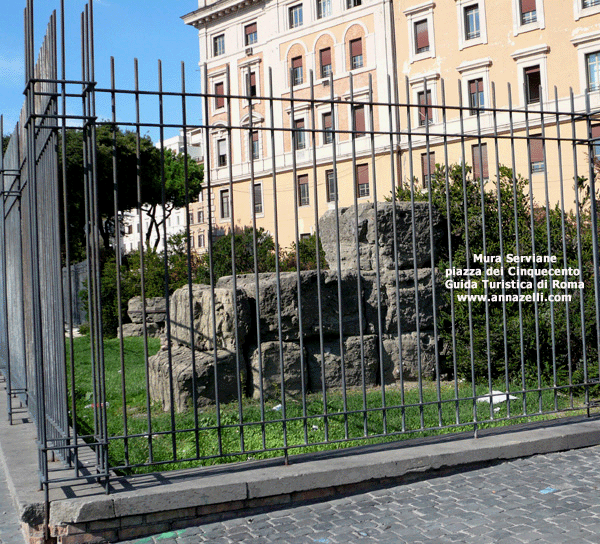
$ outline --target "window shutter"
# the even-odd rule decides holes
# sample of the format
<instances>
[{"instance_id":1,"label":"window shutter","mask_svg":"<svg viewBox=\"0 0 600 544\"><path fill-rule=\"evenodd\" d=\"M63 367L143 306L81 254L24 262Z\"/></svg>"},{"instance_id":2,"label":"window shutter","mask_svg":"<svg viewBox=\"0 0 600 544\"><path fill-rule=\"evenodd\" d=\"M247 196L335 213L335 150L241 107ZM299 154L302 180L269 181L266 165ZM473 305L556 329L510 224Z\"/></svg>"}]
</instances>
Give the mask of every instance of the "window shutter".
<instances>
[{"instance_id":1,"label":"window shutter","mask_svg":"<svg viewBox=\"0 0 600 544\"><path fill-rule=\"evenodd\" d=\"M221 82L215 84L216 103L216 107L219 108L224 107L225 103L224 90L224 84Z\"/></svg>"},{"instance_id":2,"label":"window shutter","mask_svg":"<svg viewBox=\"0 0 600 544\"><path fill-rule=\"evenodd\" d=\"M528 76L532 74L540 73L540 69L539 65L535 66L532 66L524 69L524 73Z\"/></svg>"},{"instance_id":3,"label":"window shutter","mask_svg":"<svg viewBox=\"0 0 600 544\"><path fill-rule=\"evenodd\" d=\"M303 130L305 125L304 124L304 119L298 119L300 120L296 120L294 123L295 128L299 130Z\"/></svg>"},{"instance_id":4,"label":"window shutter","mask_svg":"<svg viewBox=\"0 0 600 544\"><path fill-rule=\"evenodd\" d=\"M354 118L354 129L356 133L365 133L365 125L364 106L356 106L353 108Z\"/></svg>"},{"instance_id":5,"label":"window shutter","mask_svg":"<svg viewBox=\"0 0 600 544\"><path fill-rule=\"evenodd\" d=\"M481 151L479 145L472 146L473 164L473 174L474 178L480 178L487 179L489 178L488 167L487 144L481 144ZM480 168L480 154L483 167L484 168Z\"/></svg>"},{"instance_id":6,"label":"window shutter","mask_svg":"<svg viewBox=\"0 0 600 544\"><path fill-rule=\"evenodd\" d=\"M521 0L521 14L526 13L534 11L536 11L536 0Z\"/></svg>"},{"instance_id":7,"label":"window shutter","mask_svg":"<svg viewBox=\"0 0 600 544\"><path fill-rule=\"evenodd\" d=\"M362 55L362 39L358 38L360 39L352 40L350 43L350 48L351 56L353 57Z\"/></svg>"},{"instance_id":8,"label":"window shutter","mask_svg":"<svg viewBox=\"0 0 600 544\"><path fill-rule=\"evenodd\" d=\"M368 184L369 182L368 171L368 166L367 164L363 164L361 165L357 165L356 169L357 175L357 184L360 185Z\"/></svg>"},{"instance_id":9,"label":"window shutter","mask_svg":"<svg viewBox=\"0 0 600 544\"><path fill-rule=\"evenodd\" d=\"M332 120L331 113L327 113L323 114L323 121L324 129L331 129L332 127Z\"/></svg>"},{"instance_id":10,"label":"window shutter","mask_svg":"<svg viewBox=\"0 0 600 544\"><path fill-rule=\"evenodd\" d=\"M252 131L252 141L254 142L258 142L258 131Z\"/></svg>"},{"instance_id":11,"label":"window shutter","mask_svg":"<svg viewBox=\"0 0 600 544\"><path fill-rule=\"evenodd\" d=\"M255 72L251 72L250 75L250 86L252 87L256 86L256 74Z\"/></svg>"},{"instance_id":12,"label":"window shutter","mask_svg":"<svg viewBox=\"0 0 600 544\"><path fill-rule=\"evenodd\" d=\"M249 25L245 27L246 32L246 36L250 35L256 32L257 32L257 23L254 23Z\"/></svg>"},{"instance_id":13,"label":"window shutter","mask_svg":"<svg viewBox=\"0 0 600 544\"><path fill-rule=\"evenodd\" d=\"M592 139L596 139L600 138L600 125L592 125L591 130Z\"/></svg>"},{"instance_id":14,"label":"window shutter","mask_svg":"<svg viewBox=\"0 0 600 544\"><path fill-rule=\"evenodd\" d=\"M532 136L530 140L530 154L532 163L541 162L545 161L544 160L543 140L538 136L540 135Z\"/></svg>"},{"instance_id":15,"label":"window shutter","mask_svg":"<svg viewBox=\"0 0 600 544\"><path fill-rule=\"evenodd\" d=\"M292 68L301 68L302 66L302 57L296 57L292 59Z\"/></svg>"},{"instance_id":16,"label":"window shutter","mask_svg":"<svg viewBox=\"0 0 600 544\"><path fill-rule=\"evenodd\" d=\"M415 24L416 42L418 50L429 47L428 28L426 19L425 21L421 21Z\"/></svg>"},{"instance_id":17,"label":"window shutter","mask_svg":"<svg viewBox=\"0 0 600 544\"><path fill-rule=\"evenodd\" d=\"M325 48L327 49L322 49L320 52L321 62L321 66L330 65L331 63L331 49L329 48Z\"/></svg>"}]
</instances>

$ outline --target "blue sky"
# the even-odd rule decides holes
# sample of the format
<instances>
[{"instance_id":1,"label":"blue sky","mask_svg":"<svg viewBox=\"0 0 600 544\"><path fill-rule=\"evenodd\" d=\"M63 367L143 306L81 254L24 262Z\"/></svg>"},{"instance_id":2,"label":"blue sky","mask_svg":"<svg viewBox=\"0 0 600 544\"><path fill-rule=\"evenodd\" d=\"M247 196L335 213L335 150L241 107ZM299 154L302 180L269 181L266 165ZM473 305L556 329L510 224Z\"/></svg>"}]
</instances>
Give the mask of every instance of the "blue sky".
<instances>
[{"instance_id":1,"label":"blue sky","mask_svg":"<svg viewBox=\"0 0 600 544\"><path fill-rule=\"evenodd\" d=\"M100 88L110 88L110 56L115 57L116 88L134 89L134 58L138 58L141 90L158 90L158 58L162 61L164 91L181 91L181 61L186 62L186 92L200 92L200 80L197 30L184 24L180 17L198 8L197 0L94 0L96 79ZM4 133L12 132L24 99L22 92L24 87L23 16L26 0L1 0L0 25L0 113L4 115ZM86 4L85 0L65 0L67 78L81 79L80 40L80 15ZM43 38L50 15L55 8L60 19L60 0L34 0L35 39L36 55ZM165 122L181 123L181 99L165 99ZM142 119L152 122L158 120L158 100L145 98L141 103ZM119 119L132 120L133 101L123 97L117 101L117 115ZM197 102L188 104L188 123L199 122L201 105ZM100 119L109 119L111 114L109 100L98 100L97 113ZM158 130L144 129L156 141L159 135ZM165 139L178 133L176 129L165 129Z\"/></svg>"}]
</instances>

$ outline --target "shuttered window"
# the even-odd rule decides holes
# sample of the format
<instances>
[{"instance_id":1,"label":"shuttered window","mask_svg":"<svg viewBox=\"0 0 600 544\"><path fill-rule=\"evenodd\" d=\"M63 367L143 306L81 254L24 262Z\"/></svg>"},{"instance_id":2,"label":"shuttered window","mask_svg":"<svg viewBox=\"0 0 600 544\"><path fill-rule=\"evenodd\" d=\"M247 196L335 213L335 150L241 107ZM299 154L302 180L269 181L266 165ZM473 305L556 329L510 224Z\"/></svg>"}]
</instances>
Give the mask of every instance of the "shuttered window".
<instances>
[{"instance_id":1,"label":"shuttered window","mask_svg":"<svg viewBox=\"0 0 600 544\"><path fill-rule=\"evenodd\" d=\"M323 143L328 144L333 141L332 120L332 116L331 111L323 114L322 118L323 122Z\"/></svg>"},{"instance_id":2,"label":"shuttered window","mask_svg":"<svg viewBox=\"0 0 600 544\"><path fill-rule=\"evenodd\" d=\"M368 164L362 164L356 166L357 191L358 197L367 197L370 193L369 189L369 185Z\"/></svg>"},{"instance_id":3,"label":"shuttered window","mask_svg":"<svg viewBox=\"0 0 600 544\"><path fill-rule=\"evenodd\" d=\"M291 63L292 67L292 85L297 85L302 84L303 80L303 69L302 56L296 57L292 59Z\"/></svg>"},{"instance_id":4,"label":"shuttered window","mask_svg":"<svg viewBox=\"0 0 600 544\"><path fill-rule=\"evenodd\" d=\"M520 16L521 24L527 24L537 22L536 0L520 0Z\"/></svg>"},{"instance_id":5,"label":"shuttered window","mask_svg":"<svg viewBox=\"0 0 600 544\"><path fill-rule=\"evenodd\" d=\"M320 51L320 68L321 78L329 77L331 73L332 69L331 58L331 48L326 48L321 50Z\"/></svg>"},{"instance_id":6,"label":"shuttered window","mask_svg":"<svg viewBox=\"0 0 600 544\"><path fill-rule=\"evenodd\" d=\"M310 200L309 199L309 192L308 175L304 174L297 177L298 199L298 206L305 206L309 205Z\"/></svg>"},{"instance_id":7,"label":"shuttered window","mask_svg":"<svg viewBox=\"0 0 600 544\"><path fill-rule=\"evenodd\" d=\"M483 143L481 146L477 145L472 145L472 152L473 174L474 179L482 179L486 180L489 179L488 167L487 144ZM483 166L481 169L480 163L480 159Z\"/></svg>"},{"instance_id":8,"label":"shuttered window","mask_svg":"<svg viewBox=\"0 0 600 544\"><path fill-rule=\"evenodd\" d=\"M363 53L362 40L360 37L359 39L351 40L350 43L351 67L351 69L355 69L363 67Z\"/></svg>"},{"instance_id":9,"label":"shuttered window","mask_svg":"<svg viewBox=\"0 0 600 544\"><path fill-rule=\"evenodd\" d=\"M225 106L224 87L224 82L220 82L215 84L215 108L221 108Z\"/></svg>"},{"instance_id":10,"label":"shuttered window","mask_svg":"<svg viewBox=\"0 0 600 544\"><path fill-rule=\"evenodd\" d=\"M246 26L245 29L245 44L246 46L251 45L257 42L257 26L256 22Z\"/></svg>"},{"instance_id":11,"label":"shuttered window","mask_svg":"<svg viewBox=\"0 0 600 544\"><path fill-rule=\"evenodd\" d=\"M426 94L424 91L418 92L417 96L419 107L419 126L423 126L427 123L431 124L433 121L433 115L432 108L424 107L431 104L431 92L429 89Z\"/></svg>"},{"instance_id":12,"label":"shuttered window","mask_svg":"<svg viewBox=\"0 0 600 544\"><path fill-rule=\"evenodd\" d=\"M365 135L365 111L363 105L356 105L352 107L353 115L355 136L360 137Z\"/></svg>"},{"instance_id":13,"label":"shuttered window","mask_svg":"<svg viewBox=\"0 0 600 544\"><path fill-rule=\"evenodd\" d=\"M414 26L415 36L415 50L417 54L422 53L429 51L430 44L429 43L429 37L427 20L421 20L423 21L416 22Z\"/></svg>"},{"instance_id":14,"label":"shuttered window","mask_svg":"<svg viewBox=\"0 0 600 544\"><path fill-rule=\"evenodd\" d=\"M537 135L532 135L529 140L530 160L530 169L532 173L536 172L540 172L544 171L545 163L544 150L543 145L543 141L539 134Z\"/></svg>"},{"instance_id":15,"label":"shuttered window","mask_svg":"<svg viewBox=\"0 0 600 544\"><path fill-rule=\"evenodd\" d=\"M528 104L533 103L539 102L540 97L539 90L541 83L540 65L525 68L524 70L526 93L527 94L526 99Z\"/></svg>"},{"instance_id":16,"label":"shuttered window","mask_svg":"<svg viewBox=\"0 0 600 544\"><path fill-rule=\"evenodd\" d=\"M478 112L479 108L485 107L484 106L483 79L479 78L474 80L469 81L469 100L470 114L475 116Z\"/></svg>"},{"instance_id":17,"label":"shuttered window","mask_svg":"<svg viewBox=\"0 0 600 544\"><path fill-rule=\"evenodd\" d=\"M431 151L429 153L425 153L421 154L421 165L422 173L423 185L425 188L430 180L431 175L435 170L435 153Z\"/></svg>"}]
</instances>

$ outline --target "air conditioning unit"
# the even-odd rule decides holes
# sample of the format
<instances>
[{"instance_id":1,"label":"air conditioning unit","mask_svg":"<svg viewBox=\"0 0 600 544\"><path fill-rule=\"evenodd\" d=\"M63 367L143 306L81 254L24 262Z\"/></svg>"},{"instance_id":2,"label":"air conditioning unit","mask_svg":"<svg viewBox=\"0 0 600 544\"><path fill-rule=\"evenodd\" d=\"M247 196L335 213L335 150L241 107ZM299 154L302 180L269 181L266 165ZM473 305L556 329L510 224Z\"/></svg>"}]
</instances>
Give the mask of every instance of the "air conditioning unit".
<instances>
[{"instance_id":1,"label":"air conditioning unit","mask_svg":"<svg viewBox=\"0 0 600 544\"><path fill-rule=\"evenodd\" d=\"M326 80L323 80L322 84L325 88L326 87L330 85L330 81L329 79L324 79Z\"/></svg>"},{"instance_id":2,"label":"air conditioning unit","mask_svg":"<svg viewBox=\"0 0 600 544\"><path fill-rule=\"evenodd\" d=\"M246 57L247 56L251 56L253 53L253 48L251 47L247 47L245 50Z\"/></svg>"}]
</instances>

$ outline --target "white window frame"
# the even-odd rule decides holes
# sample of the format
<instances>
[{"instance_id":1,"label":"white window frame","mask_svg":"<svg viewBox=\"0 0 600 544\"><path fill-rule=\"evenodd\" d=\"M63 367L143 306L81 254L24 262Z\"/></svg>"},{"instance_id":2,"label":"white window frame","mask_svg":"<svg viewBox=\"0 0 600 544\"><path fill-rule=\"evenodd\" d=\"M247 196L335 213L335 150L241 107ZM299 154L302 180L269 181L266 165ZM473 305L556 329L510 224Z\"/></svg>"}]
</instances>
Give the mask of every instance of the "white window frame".
<instances>
[{"instance_id":1,"label":"white window frame","mask_svg":"<svg viewBox=\"0 0 600 544\"><path fill-rule=\"evenodd\" d=\"M333 0L315 0L315 12L314 16L315 20L319 20L328 18L329 16L330 18L333 13ZM328 3L329 7L329 12L319 16L319 4L321 4L322 3Z\"/></svg>"},{"instance_id":2,"label":"white window frame","mask_svg":"<svg viewBox=\"0 0 600 544\"><path fill-rule=\"evenodd\" d=\"M219 220L222 222L230 222L232 214L231 213L231 196L229 188L219 189L219 198L218 202L219 210ZM228 198L227 216L223 216L223 205L222 207L223 199L223 193L228 193L229 200Z\"/></svg>"},{"instance_id":3,"label":"white window frame","mask_svg":"<svg viewBox=\"0 0 600 544\"><path fill-rule=\"evenodd\" d=\"M457 17L459 28L459 49L462 50L469 47L488 43L487 30L487 22L485 0L456 0ZM479 5L479 15L480 35L479 37L467 40L466 38L465 15L465 10L475 5Z\"/></svg>"},{"instance_id":4,"label":"white window frame","mask_svg":"<svg viewBox=\"0 0 600 544\"><path fill-rule=\"evenodd\" d=\"M222 32L216 33L211 37L211 46L212 52L211 50L212 55L210 55L214 58L222 56L224 56L226 52L225 41L225 33L221 31ZM223 51L222 53L218 53L215 51L216 47L216 40L221 37L223 37Z\"/></svg>"},{"instance_id":5,"label":"white window frame","mask_svg":"<svg viewBox=\"0 0 600 544\"><path fill-rule=\"evenodd\" d=\"M240 71L243 90L241 94L245 96L246 88L245 89L247 72L254 72L256 75L256 96L252 98L252 102L253 106L262 102L257 97L261 97L260 74L260 68L261 58L254 58L252 59L241 63L237 66ZM242 100L242 107L248 108L248 100Z\"/></svg>"},{"instance_id":6,"label":"white window frame","mask_svg":"<svg viewBox=\"0 0 600 544\"><path fill-rule=\"evenodd\" d=\"M490 76L490 67L492 64L492 59L488 57L471 61L466 61L462 63L456 68L461 77L462 100L463 106L468 109L464 110L463 116L470 115L469 109L470 105L469 97L469 82L479 78L483 80L484 103L483 107L487 108L491 107Z\"/></svg>"},{"instance_id":7,"label":"white window frame","mask_svg":"<svg viewBox=\"0 0 600 544\"><path fill-rule=\"evenodd\" d=\"M407 9L403 12L407 19L408 27L409 49L409 62L412 63L429 58L435 58L436 54L435 49L435 39L434 30L433 9L435 6L433 0L421 4ZM427 21L429 44L429 50L421 53L416 53L416 45L415 24L423 20Z\"/></svg>"},{"instance_id":8,"label":"white window frame","mask_svg":"<svg viewBox=\"0 0 600 544\"><path fill-rule=\"evenodd\" d=\"M304 18L305 16L303 2L293 2L286 5L287 26L289 30L294 30L304 26ZM292 26L292 9L297 8L298 6L301 10L302 20L299 24Z\"/></svg>"},{"instance_id":9,"label":"white window frame","mask_svg":"<svg viewBox=\"0 0 600 544\"><path fill-rule=\"evenodd\" d=\"M575 21L579 20L580 18L598 14L600 11L600 4L586 8L583 7L583 0L573 0L574 17Z\"/></svg>"},{"instance_id":10,"label":"white window frame","mask_svg":"<svg viewBox=\"0 0 600 544\"><path fill-rule=\"evenodd\" d=\"M423 125L419 125L419 121L418 94L425 91L425 80L427 83L427 91L430 91L432 100L431 106L437 106L438 86L438 82L440 78L439 72L430 72L416 75L409 79L409 83L411 88L412 99L413 121L412 127L415 129L426 130L427 123ZM432 110L432 123L429 123L430 126L438 123L440 114L439 108L434 107Z\"/></svg>"},{"instance_id":11,"label":"white window frame","mask_svg":"<svg viewBox=\"0 0 600 544\"><path fill-rule=\"evenodd\" d=\"M526 97L524 91L524 85L525 81L524 72L525 69L533 66L539 65L540 69L540 78L542 89L542 93L539 100L547 103L548 99L547 58L550 48L546 43L540 45L519 50L510 55L516 61L517 65L519 104L524 107L526 103ZM536 107L534 103L533 110Z\"/></svg>"},{"instance_id":12,"label":"white window frame","mask_svg":"<svg viewBox=\"0 0 600 544\"><path fill-rule=\"evenodd\" d=\"M596 53L600 51L600 31L593 32L584 34L571 39L571 43L577 48L578 65L580 82L580 92L583 94L588 85L587 84L588 75L587 70L587 55L591 53Z\"/></svg>"},{"instance_id":13,"label":"white window frame","mask_svg":"<svg viewBox=\"0 0 600 544\"><path fill-rule=\"evenodd\" d=\"M521 0L512 0L513 10L513 36L535 30L540 30L545 28L544 1L542 0L536 0L536 15L537 19L534 23L522 24L521 21L521 13L520 8L521 4Z\"/></svg>"}]
</instances>

